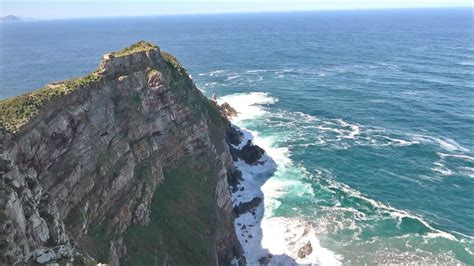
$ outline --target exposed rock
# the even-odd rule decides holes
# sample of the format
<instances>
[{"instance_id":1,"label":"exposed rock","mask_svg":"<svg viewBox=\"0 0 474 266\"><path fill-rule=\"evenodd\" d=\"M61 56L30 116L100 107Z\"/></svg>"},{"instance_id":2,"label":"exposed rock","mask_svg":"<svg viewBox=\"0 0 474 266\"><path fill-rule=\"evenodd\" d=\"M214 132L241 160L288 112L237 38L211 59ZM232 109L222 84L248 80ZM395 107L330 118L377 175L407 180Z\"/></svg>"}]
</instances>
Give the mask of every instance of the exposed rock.
<instances>
[{"instance_id":1,"label":"exposed rock","mask_svg":"<svg viewBox=\"0 0 474 266\"><path fill-rule=\"evenodd\" d=\"M34 251L33 250L32 254L29 256L32 257L32 260L40 264L43 264L55 262L62 260L67 260L72 258L73 251L71 247L62 245L61 246L57 246L52 248L41 248Z\"/></svg>"},{"instance_id":2,"label":"exposed rock","mask_svg":"<svg viewBox=\"0 0 474 266\"><path fill-rule=\"evenodd\" d=\"M119 240L113 241L112 242L110 246L109 256L108 261L109 265L114 266L120 265L120 257L123 257L127 252L125 243L121 237Z\"/></svg>"},{"instance_id":3,"label":"exposed rock","mask_svg":"<svg viewBox=\"0 0 474 266\"><path fill-rule=\"evenodd\" d=\"M240 144L242 140L243 134L241 131L232 126L231 126L227 132L227 138L229 141L229 143L236 146Z\"/></svg>"},{"instance_id":4,"label":"exposed rock","mask_svg":"<svg viewBox=\"0 0 474 266\"><path fill-rule=\"evenodd\" d=\"M0 102L0 242L0 265L18 264L34 254L35 261L43 263L69 257L79 252L78 258L92 258L99 262L133 264L140 255L134 250L138 244L147 247L152 241L154 246L151 264L188 264L192 261L198 264L226 264L229 257L241 257L242 251L234 230L232 205L228 177L233 182L240 178L233 167L231 154L227 144L230 125L217 106L201 94L185 70L173 56L163 52L155 45L143 41L121 51L104 56L98 70L83 78L51 84L36 92ZM197 245L181 233L183 227L200 239L206 239ZM124 237L149 228L155 228L153 233L141 235L142 239ZM172 241L179 241L184 249L165 250ZM164 202L169 205L157 209ZM58 250L50 246L65 247Z\"/></svg>"},{"instance_id":5,"label":"exposed rock","mask_svg":"<svg viewBox=\"0 0 474 266\"><path fill-rule=\"evenodd\" d=\"M234 211L236 214L238 216L245 213L249 212L253 209L257 207L262 201L262 198L258 197L255 197L249 202L240 203L239 205L234 207Z\"/></svg>"},{"instance_id":6,"label":"exposed rock","mask_svg":"<svg viewBox=\"0 0 474 266\"><path fill-rule=\"evenodd\" d=\"M263 149L256 145L253 145L251 141L249 139L244 147L240 150L238 156L244 160L247 164L254 165L258 164L260 159L265 152Z\"/></svg>"},{"instance_id":7,"label":"exposed rock","mask_svg":"<svg viewBox=\"0 0 474 266\"><path fill-rule=\"evenodd\" d=\"M312 253L313 249L310 241L307 242L307 243L298 250L297 255L300 258L304 258Z\"/></svg>"},{"instance_id":8,"label":"exposed rock","mask_svg":"<svg viewBox=\"0 0 474 266\"><path fill-rule=\"evenodd\" d=\"M238 184L243 180L242 177L242 172L239 170L234 168L233 170L229 171L227 175L228 183L230 186L232 190L232 192L236 192L238 189Z\"/></svg>"},{"instance_id":9,"label":"exposed rock","mask_svg":"<svg viewBox=\"0 0 474 266\"><path fill-rule=\"evenodd\" d=\"M264 265L264 266L269 264L271 259L271 255L267 255L269 256L265 256L258 259L260 260L258 260L260 264L260 265Z\"/></svg>"},{"instance_id":10,"label":"exposed rock","mask_svg":"<svg viewBox=\"0 0 474 266\"><path fill-rule=\"evenodd\" d=\"M240 152L241 151L237 149L232 146L229 147L229 148L231 156L234 162L238 161Z\"/></svg>"},{"instance_id":11,"label":"exposed rock","mask_svg":"<svg viewBox=\"0 0 474 266\"><path fill-rule=\"evenodd\" d=\"M228 118L236 117L238 114L238 112L228 103L226 102L220 105L221 109L225 116Z\"/></svg>"}]
</instances>

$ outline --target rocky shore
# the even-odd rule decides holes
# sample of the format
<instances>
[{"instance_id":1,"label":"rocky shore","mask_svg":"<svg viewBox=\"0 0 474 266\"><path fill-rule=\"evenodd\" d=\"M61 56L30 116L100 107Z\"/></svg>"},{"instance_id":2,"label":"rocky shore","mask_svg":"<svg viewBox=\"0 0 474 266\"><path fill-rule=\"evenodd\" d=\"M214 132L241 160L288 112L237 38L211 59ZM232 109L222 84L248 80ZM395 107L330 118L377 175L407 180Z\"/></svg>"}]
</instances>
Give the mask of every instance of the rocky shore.
<instances>
[{"instance_id":1,"label":"rocky shore","mask_svg":"<svg viewBox=\"0 0 474 266\"><path fill-rule=\"evenodd\" d=\"M263 190L267 181L274 176L278 166L272 158L275 154L271 147L266 147L273 153L268 153L261 147L256 145L262 141L252 132L233 124L228 133L228 137L230 144L230 151L234 160L235 170L229 181L231 187L234 213L236 218L234 223L238 238L243 248L245 260L250 265L297 265L318 262L316 252L322 251L316 238L314 230L310 224L303 220L297 220L280 217L265 217L265 203L266 199ZM229 119L239 121L239 110L235 110ZM227 108L232 105L222 101L220 106ZM232 265L236 265L241 261L234 259Z\"/></svg>"}]
</instances>

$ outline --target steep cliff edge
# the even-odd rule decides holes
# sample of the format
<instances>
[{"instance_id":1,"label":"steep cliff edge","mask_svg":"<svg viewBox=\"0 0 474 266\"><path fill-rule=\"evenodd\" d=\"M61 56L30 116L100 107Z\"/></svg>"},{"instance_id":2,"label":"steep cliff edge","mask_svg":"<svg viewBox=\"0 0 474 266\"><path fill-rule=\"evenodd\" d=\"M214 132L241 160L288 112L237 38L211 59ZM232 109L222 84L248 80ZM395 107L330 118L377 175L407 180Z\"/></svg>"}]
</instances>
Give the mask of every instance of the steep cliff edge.
<instances>
[{"instance_id":1,"label":"steep cliff edge","mask_svg":"<svg viewBox=\"0 0 474 266\"><path fill-rule=\"evenodd\" d=\"M84 264L91 261L118 264L173 265L196 264L227 264L232 258L241 256L241 248L234 231L231 196L228 183L234 171L227 138L230 124L216 105L201 94L185 70L173 56L163 52L155 45L142 41L118 52L104 55L98 69L87 76L73 80L51 84L40 90L0 102L0 175L0 264L58 261L72 261L76 264Z\"/></svg>"}]
</instances>

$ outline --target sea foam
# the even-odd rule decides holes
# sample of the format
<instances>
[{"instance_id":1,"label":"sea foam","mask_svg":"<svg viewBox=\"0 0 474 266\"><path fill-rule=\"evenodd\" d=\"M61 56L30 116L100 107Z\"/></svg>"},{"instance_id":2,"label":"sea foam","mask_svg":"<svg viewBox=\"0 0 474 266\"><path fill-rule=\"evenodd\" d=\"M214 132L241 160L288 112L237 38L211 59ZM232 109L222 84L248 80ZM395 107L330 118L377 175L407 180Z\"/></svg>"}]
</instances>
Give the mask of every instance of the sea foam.
<instances>
[{"instance_id":1,"label":"sea foam","mask_svg":"<svg viewBox=\"0 0 474 266\"><path fill-rule=\"evenodd\" d=\"M287 188L295 186L298 180L283 180L275 177L276 173L284 171L292 162L289 156L289 148L275 147L270 137L261 137L257 132L239 128L243 134L243 141L235 148L241 148L249 140L263 148L267 153L259 160L265 164L249 165L240 159L234 164L242 173L243 181L238 185L238 189L232 196L234 205L252 200L255 196L264 198L264 203L259 205L253 212L243 214L235 219L235 226L238 238L244 250L247 263L251 265L260 264L261 258L266 258L269 265L315 264L326 265L339 265L341 257L328 249L321 246L311 225L299 217L274 217L271 212L280 205L278 197L287 192ZM233 94L220 98L218 102L227 102L239 112L238 117L232 119L236 127L245 125L245 121L258 118L267 113L261 105L272 104L279 100L265 93L255 92L243 94ZM313 251L309 255L303 258L298 257L298 250L310 241Z\"/></svg>"},{"instance_id":2,"label":"sea foam","mask_svg":"<svg viewBox=\"0 0 474 266\"><path fill-rule=\"evenodd\" d=\"M434 227L422 217L408 211L397 209L365 196L357 190L335 180L325 169L321 169L314 182L323 182L317 193L330 193L332 199L328 206L319 206L320 212L327 213L327 217L318 215L310 219L297 214L298 210L290 215L282 216L280 208L288 208L288 203L283 201L292 197L315 199L314 190L307 182L300 179L306 175L302 166L296 167L291 159L291 148L281 147L275 143L285 143L280 139L308 139L307 135L298 136L300 130L294 130L295 126L304 130L316 129L322 145L326 142L351 142L358 145L383 146L387 145L404 146L429 142L441 145L445 149L461 151L463 148L453 140L423 136L421 137L404 134L390 134L383 128L370 128L340 119L327 119L301 113L280 111L270 112L264 107L275 103L279 100L266 93L254 92L228 95L217 100L221 103L226 101L239 112L239 116L233 119L233 124L243 132L244 141L235 148L241 148L249 140L263 148L267 153L260 159L266 163L262 165L249 165L240 159L234 165L241 171L244 180L239 186L239 190L233 194L234 205L252 200L256 196L262 197L265 201L252 212L244 214L235 219L235 228L245 253L247 261L250 265L259 264L262 258L267 258L270 265L310 264L337 265L345 258L337 252L321 245L322 236L348 230L354 231L353 240L357 241L358 235L375 221L389 219L395 223L390 230L398 231L396 226L408 229L405 224L407 219L415 221L427 230L421 237L427 241L435 241L440 238L450 241L459 241L454 235ZM245 129L247 125L255 126L256 120L274 129L271 135ZM298 250L310 241L314 252L303 258L298 258ZM346 201L350 198L361 200L360 206L346 206ZM393 238L411 236L411 233L401 233ZM470 160L469 156L459 154L459 159ZM286 133L275 138L275 133L282 131ZM454 155L442 153L439 157L448 157ZM346 213L353 213L352 218L347 218ZM387 253L387 258L397 253ZM371 210L364 210L369 205ZM321 177L325 181L317 181Z\"/></svg>"}]
</instances>

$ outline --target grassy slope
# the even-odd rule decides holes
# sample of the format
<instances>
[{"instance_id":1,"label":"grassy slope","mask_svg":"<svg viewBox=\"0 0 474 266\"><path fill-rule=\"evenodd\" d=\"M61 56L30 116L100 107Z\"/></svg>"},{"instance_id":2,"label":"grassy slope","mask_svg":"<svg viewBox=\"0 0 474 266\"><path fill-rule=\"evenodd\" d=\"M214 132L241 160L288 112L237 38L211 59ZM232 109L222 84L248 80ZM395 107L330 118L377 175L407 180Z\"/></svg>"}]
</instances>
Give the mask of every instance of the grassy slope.
<instances>
[{"instance_id":1,"label":"grassy slope","mask_svg":"<svg viewBox=\"0 0 474 266\"><path fill-rule=\"evenodd\" d=\"M155 49L156 49L159 47L156 45L142 40L130 46L119 51L113 52L111 53L112 55L117 57L129 55L134 53L147 51Z\"/></svg>"},{"instance_id":2,"label":"grassy slope","mask_svg":"<svg viewBox=\"0 0 474 266\"><path fill-rule=\"evenodd\" d=\"M33 117L38 114L45 105L59 98L72 92L79 87L88 85L92 82L98 81L101 77L98 70L97 70L86 76L64 81L51 84L44 87L36 91L0 101L0 129L2 128L9 132L16 132ZM111 53L112 55L117 57L129 55L134 53L152 50L159 48L155 45L145 41L141 41L119 51Z\"/></svg>"},{"instance_id":3,"label":"grassy slope","mask_svg":"<svg viewBox=\"0 0 474 266\"><path fill-rule=\"evenodd\" d=\"M204 172L197 172L191 167L185 167L186 160L181 167L164 169L165 180L156 191L152 202L150 222L147 226L140 226L134 225L129 228L125 236L128 251L127 258L123 261L128 265L162 265L166 261L174 265L209 265L213 260L213 246L212 227L208 227L213 223L213 216L214 186L216 173L211 169Z\"/></svg>"},{"instance_id":4,"label":"grassy slope","mask_svg":"<svg viewBox=\"0 0 474 266\"><path fill-rule=\"evenodd\" d=\"M51 84L39 90L21 95L16 97L3 100L0 101L0 128L4 128L9 132L15 132L33 117L38 114L43 107L50 102L70 93L81 86L85 86L91 83L99 80L101 76L96 71L86 76L74 79Z\"/></svg>"}]
</instances>

